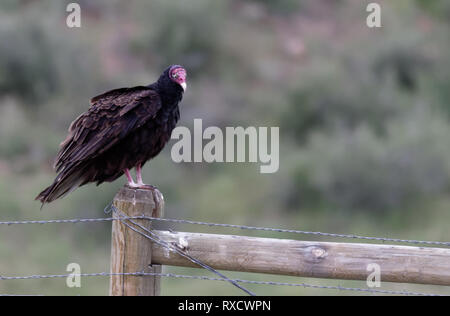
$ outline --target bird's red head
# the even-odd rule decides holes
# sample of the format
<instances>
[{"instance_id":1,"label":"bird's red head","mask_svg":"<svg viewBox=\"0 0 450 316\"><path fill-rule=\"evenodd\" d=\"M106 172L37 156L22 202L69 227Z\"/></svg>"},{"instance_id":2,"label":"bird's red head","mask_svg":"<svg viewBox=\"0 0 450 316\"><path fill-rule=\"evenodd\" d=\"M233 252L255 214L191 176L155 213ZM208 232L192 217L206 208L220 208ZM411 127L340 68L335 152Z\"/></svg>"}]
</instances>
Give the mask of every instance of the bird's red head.
<instances>
[{"instance_id":1,"label":"bird's red head","mask_svg":"<svg viewBox=\"0 0 450 316\"><path fill-rule=\"evenodd\" d=\"M172 81L180 85L183 89L183 91L185 91L187 86L186 81L187 73L185 69L183 67L179 66L172 66L169 71L169 76Z\"/></svg>"}]
</instances>

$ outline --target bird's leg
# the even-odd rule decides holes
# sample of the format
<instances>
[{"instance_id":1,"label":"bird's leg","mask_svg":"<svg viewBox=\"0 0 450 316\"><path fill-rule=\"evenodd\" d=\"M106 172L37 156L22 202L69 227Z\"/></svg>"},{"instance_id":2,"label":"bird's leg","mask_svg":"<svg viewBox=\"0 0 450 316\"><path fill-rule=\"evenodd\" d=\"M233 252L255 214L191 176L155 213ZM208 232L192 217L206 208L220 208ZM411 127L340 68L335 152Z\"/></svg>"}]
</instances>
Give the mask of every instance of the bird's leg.
<instances>
[{"instance_id":1,"label":"bird's leg","mask_svg":"<svg viewBox=\"0 0 450 316\"><path fill-rule=\"evenodd\" d=\"M128 186L133 187L131 188L138 187L139 185L135 183L133 179L129 170L130 169L125 169L124 172L127 178L128 182Z\"/></svg>"},{"instance_id":2,"label":"bird's leg","mask_svg":"<svg viewBox=\"0 0 450 316\"><path fill-rule=\"evenodd\" d=\"M140 164L139 163L136 167L137 184L135 185L141 189L155 189L157 188L151 185L144 184L142 178L142 165Z\"/></svg>"},{"instance_id":3,"label":"bird's leg","mask_svg":"<svg viewBox=\"0 0 450 316\"><path fill-rule=\"evenodd\" d=\"M141 164L139 164L136 166L136 170L137 184L139 186L145 186L144 182L143 184L142 175L142 168Z\"/></svg>"},{"instance_id":4,"label":"bird's leg","mask_svg":"<svg viewBox=\"0 0 450 316\"><path fill-rule=\"evenodd\" d=\"M155 189L155 187L153 186L144 184L142 178L142 168L141 164L136 165L136 169L137 183L135 182L134 181L129 170L130 169L125 169L124 172L127 178L128 182L128 186L132 188L147 189Z\"/></svg>"}]
</instances>

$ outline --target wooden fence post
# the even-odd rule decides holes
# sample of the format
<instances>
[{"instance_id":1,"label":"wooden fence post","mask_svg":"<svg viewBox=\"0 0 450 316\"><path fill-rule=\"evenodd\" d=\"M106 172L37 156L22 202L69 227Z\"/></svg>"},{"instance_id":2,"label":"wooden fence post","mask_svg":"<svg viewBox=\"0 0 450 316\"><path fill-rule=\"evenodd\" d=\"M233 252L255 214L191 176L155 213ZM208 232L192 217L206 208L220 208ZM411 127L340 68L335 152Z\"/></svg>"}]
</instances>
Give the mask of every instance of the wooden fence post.
<instances>
[{"instance_id":1,"label":"wooden fence post","mask_svg":"<svg viewBox=\"0 0 450 316\"><path fill-rule=\"evenodd\" d=\"M161 273L161 265L151 265L152 261L152 244L150 240L128 227L119 220L114 220L112 226L111 273L134 273L138 272L155 273ZM118 211L113 213L113 218L120 218L120 216L134 217L136 216L159 217L163 217L164 202L162 194L156 188L142 189L135 189L125 186L116 194L113 204ZM112 296L156 296L160 295L160 276L133 276L113 275L110 279L110 285L109 294ZM140 220L134 219L132 221L150 230L152 223L148 220ZM123 220L129 225L141 231L143 230L137 227L128 221Z\"/></svg>"}]
</instances>

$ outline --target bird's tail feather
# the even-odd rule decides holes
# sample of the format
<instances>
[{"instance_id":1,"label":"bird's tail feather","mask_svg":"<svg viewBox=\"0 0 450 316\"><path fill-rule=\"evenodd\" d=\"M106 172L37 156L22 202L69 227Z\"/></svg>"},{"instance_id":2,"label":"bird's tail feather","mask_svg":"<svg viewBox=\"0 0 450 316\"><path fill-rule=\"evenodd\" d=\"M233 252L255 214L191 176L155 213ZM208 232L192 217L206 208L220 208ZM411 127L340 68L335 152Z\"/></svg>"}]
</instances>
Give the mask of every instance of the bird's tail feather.
<instances>
[{"instance_id":1,"label":"bird's tail feather","mask_svg":"<svg viewBox=\"0 0 450 316\"><path fill-rule=\"evenodd\" d=\"M52 185L51 185L40 193L35 199L41 201L42 204L41 209L45 203L49 203L59 198L64 196L77 188L85 182L84 175L84 169L83 169L72 172L67 172L65 171L56 178Z\"/></svg>"}]
</instances>

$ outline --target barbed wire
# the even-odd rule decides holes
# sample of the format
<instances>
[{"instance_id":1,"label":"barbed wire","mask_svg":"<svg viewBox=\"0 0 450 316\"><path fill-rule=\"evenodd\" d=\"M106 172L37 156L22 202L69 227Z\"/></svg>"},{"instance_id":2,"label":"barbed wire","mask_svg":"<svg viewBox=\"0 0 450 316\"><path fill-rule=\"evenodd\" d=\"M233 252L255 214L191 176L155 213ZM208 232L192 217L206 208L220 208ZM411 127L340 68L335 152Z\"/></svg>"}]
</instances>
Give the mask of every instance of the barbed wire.
<instances>
[{"instance_id":1,"label":"barbed wire","mask_svg":"<svg viewBox=\"0 0 450 316\"><path fill-rule=\"evenodd\" d=\"M170 251L174 252L178 254L199 266L216 274L227 281L234 286L238 288L251 296L255 296L255 294L232 280L228 278L223 274L208 265L186 253L186 252L167 242L162 240L159 236L150 230L143 226L133 221L134 220L124 218L121 211L111 204L111 209L119 216L122 223L132 230L136 232L150 240L162 246ZM127 220L144 231L144 232L140 231L123 221Z\"/></svg>"},{"instance_id":2,"label":"barbed wire","mask_svg":"<svg viewBox=\"0 0 450 316\"><path fill-rule=\"evenodd\" d=\"M216 278L205 276L196 276L182 275L167 273L150 273L146 272L126 273L106 273L78 274L84 277L121 275L154 276L180 278L228 282L251 295L256 295L237 283L264 285L271 285L301 287L308 288L353 291L383 294L398 295L431 296L441 296L437 294L420 293L403 291L380 290L374 289L354 288L337 286L315 285L303 283L289 283L265 281L255 281L235 279L231 279L227 277L219 272L187 254L173 245L160 239L156 233L133 221L134 220L144 220L182 224L199 225L213 227L231 228L236 229L298 234L337 238L356 239L389 242L443 246L450 247L450 242L412 240L392 238L362 236L349 234L340 234L308 231L278 228L262 227L242 225L215 223L189 220L165 218L157 218L145 216L132 216L120 215L119 218L110 217L104 218L59 219L51 220L4 221L0 221L0 225L21 225L36 224L40 225L47 224L58 224L95 223L108 222L119 220L128 227L138 233L171 251L175 252L200 266L216 274L220 277ZM22 277L6 277L0 276L0 280L23 280L49 278L58 278L71 276L75 276L74 274L66 275L37 275ZM120 211L111 204L105 208L105 213ZM123 221L127 221L143 230L142 232ZM13 294L1 294L1 296L17 296Z\"/></svg>"},{"instance_id":3,"label":"barbed wire","mask_svg":"<svg viewBox=\"0 0 450 316\"><path fill-rule=\"evenodd\" d=\"M153 221L167 222L187 224L202 225L213 227L236 228L234 229L250 230L265 231L283 233L291 233L307 235L312 235L326 237L340 238L355 239L366 240L401 243L420 244L433 245L446 246L450 247L450 242L429 241L413 240L391 238L362 236L349 234L342 234L330 233L307 231L275 228L250 226L242 225L228 224L212 223L197 221L177 219L159 218L148 217L147 219Z\"/></svg>"},{"instance_id":4,"label":"barbed wire","mask_svg":"<svg viewBox=\"0 0 450 316\"><path fill-rule=\"evenodd\" d=\"M433 241L413 240L382 237L373 237L350 234L345 234L327 233L323 232L298 230L278 228L262 227L231 224L216 223L197 221L180 219L162 218L157 218L145 216L139 216L129 217L127 216L123 219L136 219L183 224L199 225L213 227L231 228L236 229L274 232L310 235L325 237L349 239L354 239L387 242L404 243L408 244L442 246L450 247L450 242ZM80 223L88 223L105 222L117 220L117 219L110 217L108 218L92 218L72 219L50 220L13 221L4 221L0 222L0 225L8 225L6 226L16 225L39 224L39 225L48 224Z\"/></svg>"},{"instance_id":5,"label":"barbed wire","mask_svg":"<svg viewBox=\"0 0 450 316\"><path fill-rule=\"evenodd\" d=\"M327 286L304 283L294 283L270 281L261 281L238 279L218 278L206 276L185 275L170 273L143 272L117 273L102 272L98 273L73 274L43 275L19 276L9 277L0 276L0 280L25 280L48 279L58 278L79 277L100 277L123 276L151 276L173 278L209 281L229 282L231 280L237 283L242 283L252 285L282 286L291 287L297 287L345 291L364 292L374 294L404 295L407 296L446 296L439 294L427 293L403 291L386 290L365 288L346 287L338 286Z\"/></svg>"}]
</instances>

